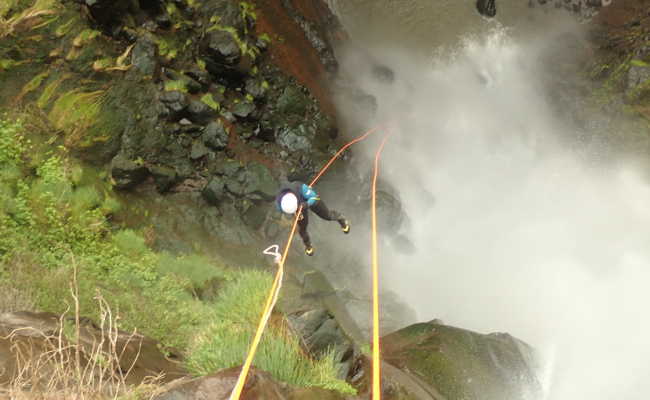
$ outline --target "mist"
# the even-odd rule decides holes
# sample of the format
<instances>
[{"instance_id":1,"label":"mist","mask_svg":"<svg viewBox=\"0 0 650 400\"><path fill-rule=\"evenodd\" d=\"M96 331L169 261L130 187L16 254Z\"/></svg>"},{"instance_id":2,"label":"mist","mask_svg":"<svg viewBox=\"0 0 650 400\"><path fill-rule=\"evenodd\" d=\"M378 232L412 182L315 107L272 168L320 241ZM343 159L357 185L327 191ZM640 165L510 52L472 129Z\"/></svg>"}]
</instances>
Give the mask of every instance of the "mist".
<instances>
[{"instance_id":1,"label":"mist","mask_svg":"<svg viewBox=\"0 0 650 400\"><path fill-rule=\"evenodd\" d=\"M417 322L440 318L447 324L482 332L507 332L533 345L540 354L545 400L646 399L650 391L650 321L647 310L650 298L650 186L631 162L621 158L605 164L595 162L588 149L567 145L578 133L554 109L544 89L537 61L542 42L519 42L500 27L485 35L465 38L452 53L418 62L392 49L374 53L396 73L391 85L373 78L369 67L351 51L341 65L347 76L377 98L376 121L356 120L360 124L383 123L383 131L392 133L382 159L381 178L397 191L408 221L392 231L379 233L387 238L380 254L381 283L417 312ZM389 239L394 234L405 234L415 246L411 252L401 252ZM343 102L340 107L347 120L354 120L353 107ZM375 150L370 142L364 149L369 155Z\"/></svg>"}]
</instances>

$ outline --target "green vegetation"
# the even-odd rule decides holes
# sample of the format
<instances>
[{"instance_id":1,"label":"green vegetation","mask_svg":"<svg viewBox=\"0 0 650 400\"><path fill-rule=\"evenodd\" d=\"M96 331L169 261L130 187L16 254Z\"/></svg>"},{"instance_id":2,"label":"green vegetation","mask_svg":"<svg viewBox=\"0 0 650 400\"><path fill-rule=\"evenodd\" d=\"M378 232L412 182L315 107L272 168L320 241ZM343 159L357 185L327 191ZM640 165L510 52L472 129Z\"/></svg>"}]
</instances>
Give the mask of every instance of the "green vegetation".
<instances>
[{"instance_id":1,"label":"green vegetation","mask_svg":"<svg viewBox=\"0 0 650 400\"><path fill-rule=\"evenodd\" d=\"M215 101L212 95L213 94L208 93L201 97L201 101L203 102L211 108L216 111L220 111L220 103Z\"/></svg>"},{"instance_id":2,"label":"green vegetation","mask_svg":"<svg viewBox=\"0 0 650 400\"><path fill-rule=\"evenodd\" d=\"M16 299L16 304L27 305L36 310L64 313L73 306L71 281L76 273L80 314L99 321L102 317L95 298L104 298L119 315L120 328L138 331L160 340L165 348L177 348L188 356L188 366L195 374L204 374L242 363L272 280L268 273L248 270L238 271L228 269L196 254L176 256L165 252L154 252L148 245L144 235L131 229L119 229L109 224L108 218L122 206L114 196L106 176L76 162L61 147L39 155L33 142L43 138L29 137L20 122L10 122L0 119L0 288ZM303 354L297 339L281 323L274 319L264 337L255 364L282 381L299 386L316 386L352 393L353 389L343 381L337 379L333 353L318 362ZM218 295L211 301L199 300L199 292L217 281Z\"/></svg>"},{"instance_id":3,"label":"green vegetation","mask_svg":"<svg viewBox=\"0 0 650 400\"><path fill-rule=\"evenodd\" d=\"M187 86L185 80L179 79L177 80L171 80L165 81L164 88L167 91L180 91L186 93L188 92Z\"/></svg>"},{"instance_id":4,"label":"green vegetation","mask_svg":"<svg viewBox=\"0 0 650 400\"><path fill-rule=\"evenodd\" d=\"M264 303L271 286L271 281L267 273L252 270L240 273L220 294L214 307L215 321L200 334L192 346L188 365L193 372L200 375L211 373L220 369L232 367L242 364L257 326L261 314L260 305ZM254 363L258 368L270 372L276 379L298 386L316 386L351 394L355 393L354 389L345 382L335 378L337 372L334 365L335 354L331 353L319 360L312 360L304 355L297 338L290 333L282 323L277 322L270 324L259 346Z\"/></svg>"},{"instance_id":5,"label":"green vegetation","mask_svg":"<svg viewBox=\"0 0 650 400\"><path fill-rule=\"evenodd\" d=\"M75 184L73 178L77 169L73 162L61 153L53 152L33 171L28 167L31 147L19 123L9 123L2 121L0 125L0 221L0 280L13 283L15 287L29 293L38 309L59 312L65 311L69 305L69 283L74 266L78 269L82 315L99 318L93 299L98 289L119 310L123 327L127 329L137 328L160 340L166 345L184 348L193 330L209 317L209 308L191 295L187 290L189 278L161 272L158 267L162 256L151 251L139 234L131 231L112 233L106 219L116 206L107 182L83 185ZM196 277L193 285L199 284Z\"/></svg>"}]
</instances>

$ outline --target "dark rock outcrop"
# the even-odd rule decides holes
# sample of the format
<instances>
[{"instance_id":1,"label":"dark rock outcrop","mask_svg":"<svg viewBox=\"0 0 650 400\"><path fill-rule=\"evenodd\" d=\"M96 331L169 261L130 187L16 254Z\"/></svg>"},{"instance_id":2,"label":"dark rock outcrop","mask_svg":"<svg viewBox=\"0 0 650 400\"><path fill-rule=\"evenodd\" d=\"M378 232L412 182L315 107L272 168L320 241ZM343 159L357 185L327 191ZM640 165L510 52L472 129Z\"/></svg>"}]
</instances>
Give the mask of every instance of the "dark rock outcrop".
<instances>
[{"instance_id":1,"label":"dark rock outcrop","mask_svg":"<svg viewBox=\"0 0 650 400\"><path fill-rule=\"evenodd\" d=\"M115 183L115 189L128 189L133 187L142 182L147 176L149 171L141 162L127 158L123 153L118 153L113 159L111 163L111 175Z\"/></svg>"},{"instance_id":2,"label":"dark rock outcrop","mask_svg":"<svg viewBox=\"0 0 650 400\"><path fill-rule=\"evenodd\" d=\"M216 176L211 179L202 192L203 197L212 205L218 206L224 198L225 194L225 185L223 179L220 177Z\"/></svg>"},{"instance_id":3,"label":"dark rock outcrop","mask_svg":"<svg viewBox=\"0 0 650 400\"><path fill-rule=\"evenodd\" d=\"M253 162L240 169L229 179L225 182L227 190L232 194L239 197L246 197L252 200L265 200L269 201L274 199L278 186L278 184L268 168L262 164Z\"/></svg>"},{"instance_id":4,"label":"dark rock outcrop","mask_svg":"<svg viewBox=\"0 0 650 400\"><path fill-rule=\"evenodd\" d=\"M319 359L330 351L334 352L334 360L337 364L340 379L346 379L349 375L352 369L354 362L354 347L352 342L345 334L334 317L326 309L318 308L288 316L288 320L293 330L303 338L303 342L308 352Z\"/></svg>"},{"instance_id":5,"label":"dark rock outcrop","mask_svg":"<svg viewBox=\"0 0 650 400\"><path fill-rule=\"evenodd\" d=\"M242 392L241 399L246 400L346 400L343 396L334 392L317 388L294 388L277 382L267 373L252 368ZM164 393L154 397L154 400L227 400L237 380L241 368L231 368L211 375L194 380L182 382Z\"/></svg>"},{"instance_id":6,"label":"dark rock outcrop","mask_svg":"<svg viewBox=\"0 0 650 400\"><path fill-rule=\"evenodd\" d=\"M312 150L313 143L316 133L314 128L310 125L301 124L295 127L285 126L277 130L276 139L277 143L285 148L290 152L296 152L300 151L305 152Z\"/></svg>"},{"instance_id":7,"label":"dark rock outcrop","mask_svg":"<svg viewBox=\"0 0 650 400\"><path fill-rule=\"evenodd\" d=\"M149 35L142 35L136 42L131 54L131 61L132 65L145 75L153 75L156 70L158 64L157 59L157 45Z\"/></svg>"},{"instance_id":8,"label":"dark rock outcrop","mask_svg":"<svg viewBox=\"0 0 650 400\"><path fill-rule=\"evenodd\" d=\"M488 17L495 17L497 12L496 4L496 0L477 0L476 5L478 12L482 15Z\"/></svg>"},{"instance_id":9,"label":"dark rock outcrop","mask_svg":"<svg viewBox=\"0 0 650 400\"><path fill-rule=\"evenodd\" d=\"M181 113L187 109L188 105L188 100L186 95L180 91L173 90L163 92L160 96L160 100L167 108L169 112L173 119L180 119Z\"/></svg>"},{"instance_id":10,"label":"dark rock outcrop","mask_svg":"<svg viewBox=\"0 0 650 400\"><path fill-rule=\"evenodd\" d=\"M206 126L204 132L202 136L205 144L209 147L215 150L220 150L225 149L228 144L229 139L229 135L221 121L213 121Z\"/></svg>"}]
</instances>

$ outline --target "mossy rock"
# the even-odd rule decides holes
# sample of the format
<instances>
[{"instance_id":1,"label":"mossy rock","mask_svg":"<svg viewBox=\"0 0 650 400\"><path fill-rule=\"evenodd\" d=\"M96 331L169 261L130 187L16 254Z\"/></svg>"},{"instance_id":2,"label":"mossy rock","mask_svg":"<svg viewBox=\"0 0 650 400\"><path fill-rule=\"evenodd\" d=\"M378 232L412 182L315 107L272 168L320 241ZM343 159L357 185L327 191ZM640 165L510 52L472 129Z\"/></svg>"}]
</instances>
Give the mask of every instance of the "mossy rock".
<instances>
[{"instance_id":1,"label":"mossy rock","mask_svg":"<svg viewBox=\"0 0 650 400\"><path fill-rule=\"evenodd\" d=\"M519 399L532 398L540 392L540 385L536 378L533 351L529 346L507 334L493 334L485 335L444 325L436 322L429 322L412 325L389 335L382 339L385 360L403 370L408 371L436 389L448 399L487 400Z\"/></svg>"}]
</instances>

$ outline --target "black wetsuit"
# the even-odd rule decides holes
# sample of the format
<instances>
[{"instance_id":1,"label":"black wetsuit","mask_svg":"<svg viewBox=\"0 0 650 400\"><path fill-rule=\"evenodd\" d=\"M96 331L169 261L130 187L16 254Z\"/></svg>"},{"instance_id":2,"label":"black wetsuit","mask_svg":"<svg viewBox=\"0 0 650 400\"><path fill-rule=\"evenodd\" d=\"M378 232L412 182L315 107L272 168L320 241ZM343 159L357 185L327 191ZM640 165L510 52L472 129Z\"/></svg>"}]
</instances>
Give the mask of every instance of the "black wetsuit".
<instances>
[{"instance_id":1,"label":"black wetsuit","mask_svg":"<svg viewBox=\"0 0 650 400\"><path fill-rule=\"evenodd\" d=\"M276 199L276 202L279 206L281 197L288 192L292 192L298 199L303 210L300 218L298 222L298 231L306 247L311 247L311 241L307 229L309 218L308 210L310 210L323 219L329 221L338 221L342 228L348 224L342 214L334 210L330 210L321 199L316 200L310 207L307 203L307 201L302 194L302 188L303 182L292 182L282 188Z\"/></svg>"}]
</instances>

